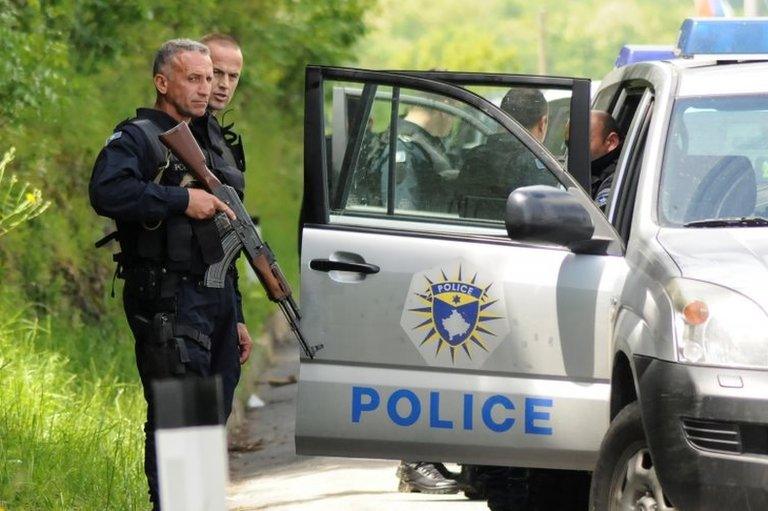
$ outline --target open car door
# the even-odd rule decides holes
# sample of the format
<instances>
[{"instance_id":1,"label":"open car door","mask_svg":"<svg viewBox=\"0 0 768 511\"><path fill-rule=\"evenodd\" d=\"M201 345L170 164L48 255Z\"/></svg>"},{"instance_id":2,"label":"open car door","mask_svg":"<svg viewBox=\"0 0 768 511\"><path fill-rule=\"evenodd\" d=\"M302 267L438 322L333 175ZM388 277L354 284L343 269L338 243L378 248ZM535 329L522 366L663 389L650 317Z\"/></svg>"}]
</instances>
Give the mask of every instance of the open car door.
<instances>
[{"instance_id":1,"label":"open car door","mask_svg":"<svg viewBox=\"0 0 768 511\"><path fill-rule=\"evenodd\" d=\"M302 326L309 341L326 346L312 359L301 359L296 435L296 453L580 469L591 468L609 420L609 306L615 283L623 268L622 247L614 230L584 191L589 185L588 137L589 81L582 79L439 72L383 72L308 66L306 78L305 147L305 192L302 216L301 294ZM503 221L508 192L528 185L547 185L567 190L585 206L595 226L595 236L610 240L604 253L575 254L562 247L523 243L509 238Z\"/></svg>"}]
</instances>

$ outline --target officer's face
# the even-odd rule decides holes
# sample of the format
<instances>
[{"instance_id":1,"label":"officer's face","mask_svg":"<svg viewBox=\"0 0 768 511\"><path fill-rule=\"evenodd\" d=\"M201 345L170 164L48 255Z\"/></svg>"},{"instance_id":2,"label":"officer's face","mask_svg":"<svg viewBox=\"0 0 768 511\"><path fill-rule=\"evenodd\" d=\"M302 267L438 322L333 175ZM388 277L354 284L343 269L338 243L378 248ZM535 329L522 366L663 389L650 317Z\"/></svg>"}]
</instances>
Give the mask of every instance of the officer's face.
<instances>
[{"instance_id":1,"label":"officer's face","mask_svg":"<svg viewBox=\"0 0 768 511\"><path fill-rule=\"evenodd\" d=\"M600 117L593 113L590 117L590 159L593 161L609 153L619 145L619 136L614 132L610 132L607 137L604 134L604 122Z\"/></svg>"},{"instance_id":2,"label":"officer's face","mask_svg":"<svg viewBox=\"0 0 768 511\"><path fill-rule=\"evenodd\" d=\"M173 117L180 121L202 116L205 112L210 97L213 77L213 68L210 57L197 52L189 52L176 54L167 69L155 76L155 84L164 101L164 109Z\"/></svg>"},{"instance_id":3,"label":"officer's face","mask_svg":"<svg viewBox=\"0 0 768 511\"><path fill-rule=\"evenodd\" d=\"M225 108L231 100L239 81L243 64L243 57L240 49L226 43L214 41L208 43L213 65L213 74L214 74L212 91L208 107L213 110L221 110Z\"/></svg>"}]
</instances>

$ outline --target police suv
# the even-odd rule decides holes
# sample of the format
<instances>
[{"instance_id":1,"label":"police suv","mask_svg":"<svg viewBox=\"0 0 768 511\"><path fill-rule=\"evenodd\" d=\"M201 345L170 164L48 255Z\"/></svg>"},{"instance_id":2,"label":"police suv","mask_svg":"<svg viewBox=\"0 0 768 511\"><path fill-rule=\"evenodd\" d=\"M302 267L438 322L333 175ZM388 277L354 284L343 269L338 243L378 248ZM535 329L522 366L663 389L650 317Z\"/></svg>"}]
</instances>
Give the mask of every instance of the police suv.
<instances>
[{"instance_id":1,"label":"police suv","mask_svg":"<svg viewBox=\"0 0 768 511\"><path fill-rule=\"evenodd\" d=\"M585 79L445 72L381 72L309 66L306 76L305 191L302 221L301 294L304 332L311 341L325 346L313 359L301 359L295 447L298 453L592 471L591 510L651 510L768 509L768 61L768 24L763 20L689 20L684 22L675 58L624 65L607 74L594 98L593 108L611 112L626 136L605 215L591 200L588 145L590 85ZM486 99L531 88L568 95L567 120L543 141L514 114ZM515 154L482 150L499 139ZM535 171L515 175L525 161L535 163Z\"/></svg>"}]
</instances>

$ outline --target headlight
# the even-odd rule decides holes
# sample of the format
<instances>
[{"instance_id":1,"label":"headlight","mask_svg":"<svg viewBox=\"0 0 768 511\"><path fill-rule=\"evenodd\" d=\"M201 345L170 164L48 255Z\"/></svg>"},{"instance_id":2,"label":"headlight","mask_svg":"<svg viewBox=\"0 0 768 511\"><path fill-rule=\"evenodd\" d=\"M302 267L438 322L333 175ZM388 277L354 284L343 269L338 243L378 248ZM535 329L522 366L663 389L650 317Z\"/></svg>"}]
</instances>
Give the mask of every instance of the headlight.
<instances>
[{"instance_id":1,"label":"headlight","mask_svg":"<svg viewBox=\"0 0 768 511\"><path fill-rule=\"evenodd\" d=\"M736 292L710 283L679 278L673 280L668 287L675 311L675 321L677 357L679 362L701 365L768 368L768 316L755 302Z\"/></svg>"}]
</instances>

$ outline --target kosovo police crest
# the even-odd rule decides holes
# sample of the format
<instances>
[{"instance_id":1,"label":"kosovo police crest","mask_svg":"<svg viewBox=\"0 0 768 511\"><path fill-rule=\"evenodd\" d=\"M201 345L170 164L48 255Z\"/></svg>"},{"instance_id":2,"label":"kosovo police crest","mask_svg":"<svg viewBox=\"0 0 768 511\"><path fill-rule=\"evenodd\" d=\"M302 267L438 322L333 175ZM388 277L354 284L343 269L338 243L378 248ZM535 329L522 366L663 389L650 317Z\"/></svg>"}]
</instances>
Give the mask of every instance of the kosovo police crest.
<instances>
[{"instance_id":1,"label":"kosovo police crest","mask_svg":"<svg viewBox=\"0 0 768 511\"><path fill-rule=\"evenodd\" d=\"M460 259L416 274L412 278L401 319L401 325L429 365L464 367L480 367L509 332L502 288L486 276L487 272L479 270L466 261Z\"/></svg>"}]
</instances>

